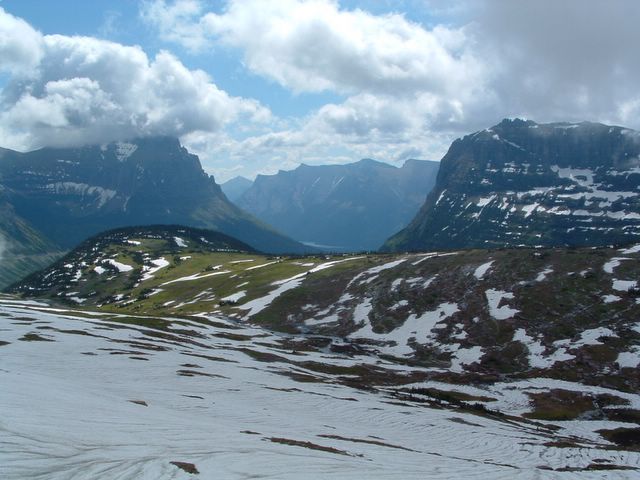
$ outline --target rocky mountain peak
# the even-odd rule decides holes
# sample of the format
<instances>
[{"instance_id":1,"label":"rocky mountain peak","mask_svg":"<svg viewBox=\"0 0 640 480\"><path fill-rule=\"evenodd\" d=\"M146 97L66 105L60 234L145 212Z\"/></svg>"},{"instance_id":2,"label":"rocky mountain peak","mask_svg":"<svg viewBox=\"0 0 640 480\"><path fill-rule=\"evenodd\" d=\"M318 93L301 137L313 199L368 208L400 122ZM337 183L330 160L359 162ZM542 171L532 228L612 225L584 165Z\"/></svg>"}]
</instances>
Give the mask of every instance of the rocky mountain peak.
<instances>
[{"instance_id":1,"label":"rocky mountain peak","mask_svg":"<svg viewBox=\"0 0 640 480\"><path fill-rule=\"evenodd\" d=\"M21 231L37 232L48 244L58 245L64 249L71 247L88 237L106 229L133 225L174 224L218 230L237 237L260 250L275 252L298 252L306 250L303 246L279 234L230 203L212 177L205 173L197 156L188 152L175 137L147 137L101 145L91 145L78 148L46 148L26 153L6 151L0 156L0 182L8 206L17 218L11 225L21 222L29 225ZM7 233L0 223L0 234Z\"/></svg>"},{"instance_id":2,"label":"rocky mountain peak","mask_svg":"<svg viewBox=\"0 0 640 480\"><path fill-rule=\"evenodd\" d=\"M466 136L454 142L442 160L436 186L418 215L407 229L390 240L384 248L407 248L416 249L531 245L552 246L577 245L603 245L628 242L640 237L640 133L621 127L588 122L539 124L532 121L504 120L495 126Z\"/></svg>"}]
</instances>

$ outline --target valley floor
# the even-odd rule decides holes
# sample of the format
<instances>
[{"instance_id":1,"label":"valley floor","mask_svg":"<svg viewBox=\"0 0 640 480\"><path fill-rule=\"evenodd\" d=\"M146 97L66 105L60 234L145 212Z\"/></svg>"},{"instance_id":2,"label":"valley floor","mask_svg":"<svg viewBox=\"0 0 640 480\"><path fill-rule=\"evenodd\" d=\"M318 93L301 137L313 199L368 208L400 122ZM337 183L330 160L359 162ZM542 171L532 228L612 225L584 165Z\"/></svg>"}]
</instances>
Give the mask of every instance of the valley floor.
<instances>
[{"instance_id":1,"label":"valley floor","mask_svg":"<svg viewBox=\"0 0 640 480\"><path fill-rule=\"evenodd\" d=\"M359 371L373 369L389 377L406 377L404 384L411 384L410 371L366 353L355 355L336 353L326 344L306 337L275 334L266 330L215 317L196 319L144 317L54 309L42 303L19 300L9 296L0 298L0 476L4 479L175 479L200 478L248 479L355 478L449 479L454 478L506 479L634 478L640 468L640 453L621 449L591 433L594 427L582 428L583 422L556 422L560 429L507 416L492 415L455 405L424 403L418 396L401 395L384 381L369 388L353 388ZM488 395L500 395L508 414L509 402L522 389L545 388L532 380L499 387ZM599 428L617 428L618 422L599 421ZM633 405L640 404L639 395L625 394Z\"/></svg>"}]
</instances>

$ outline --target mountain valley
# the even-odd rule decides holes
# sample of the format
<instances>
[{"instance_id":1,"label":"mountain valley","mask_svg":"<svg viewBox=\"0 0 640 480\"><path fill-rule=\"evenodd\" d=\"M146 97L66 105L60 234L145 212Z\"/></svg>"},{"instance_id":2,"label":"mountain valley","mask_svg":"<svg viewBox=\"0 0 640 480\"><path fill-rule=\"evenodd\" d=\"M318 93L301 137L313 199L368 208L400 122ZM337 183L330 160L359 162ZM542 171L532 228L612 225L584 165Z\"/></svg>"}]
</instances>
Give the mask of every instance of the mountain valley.
<instances>
[{"instance_id":1,"label":"mountain valley","mask_svg":"<svg viewBox=\"0 0 640 480\"><path fill-rule=\"evenodd\" d=\"M274 175L259 175L250 187L235 201L237 205L296 240L331 251L376 251L388 237L406 226L418 210L433 187L439 166L438 162L415 160L407 160L401 168L369 159L365 159L353 164L312 166L304 164L291 171L281 171Z\"/></svg>"}]
</instances>

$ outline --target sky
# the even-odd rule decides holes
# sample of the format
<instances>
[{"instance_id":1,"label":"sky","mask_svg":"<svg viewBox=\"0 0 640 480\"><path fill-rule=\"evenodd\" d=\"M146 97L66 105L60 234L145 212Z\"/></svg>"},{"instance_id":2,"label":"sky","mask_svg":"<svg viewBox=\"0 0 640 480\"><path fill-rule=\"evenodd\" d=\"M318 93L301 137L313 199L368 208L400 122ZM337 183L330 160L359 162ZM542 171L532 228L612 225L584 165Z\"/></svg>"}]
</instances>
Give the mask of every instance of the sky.
<instances>
[{"instance_id":1,"label":"sky","mask_svg":"<svg viewBox=\"0 0 640 480\"><path fill-rule=\"evenodd\" d=\"M494 125L504 118L522 117L541 122L587 120L640 128L640 55L639 2L635 0L327 0L98 0L92 2L27 0L0 0L0 146L25 151L48 146L74 146L109 142L154 135L176 135L189 150L199 155L205 169L221 182L238 175L270 174L305 164L347 163L368 157L400 166L407 158L439 160L455 138Z\"/></svg>"}]
</instances>

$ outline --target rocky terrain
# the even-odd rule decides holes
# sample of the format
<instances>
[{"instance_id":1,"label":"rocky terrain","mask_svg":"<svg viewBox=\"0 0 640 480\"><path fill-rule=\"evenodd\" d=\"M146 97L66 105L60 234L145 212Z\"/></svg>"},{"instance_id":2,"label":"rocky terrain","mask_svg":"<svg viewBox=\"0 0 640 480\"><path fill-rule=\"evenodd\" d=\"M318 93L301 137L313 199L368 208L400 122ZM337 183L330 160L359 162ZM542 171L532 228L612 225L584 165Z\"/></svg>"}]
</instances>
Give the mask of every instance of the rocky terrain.
<instances>
[{"instance_id":1,"label":"rocky terrain","mask_svg":"<svg viewBox=\"0 0 640 480\"><path fill-rule=\"evenodd\" d=\"M414 160L407 160L401 168L369 159L365 159L352 164L315 166L303 165L291 171L280 171L274 175L258 175L254 183L235 201L240 207L293 238L311 245L317 245L331 251L354 251L377 250L386 238L404 228L416 213L433 187L439 166L438 162Z\"/></svg>"},{"instance_id":2,"label":"rocky terrain","mask_svg":"<svg viewBox=\"0 0 640 480\"><path fill-rule=\"evenodd\" d=\"M595 246L629 242L640 239L640 133L626 128L586 122L541 124L517 119L504 121L493 127L456 140L442 160L437 183L420 211L407 228L388 240L384 250L424 250L446 248L486 248L524 245L555 246Z\"/></svg>"}]
</instances>

